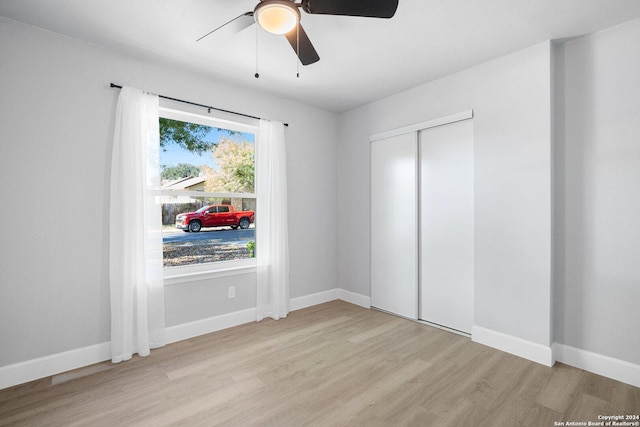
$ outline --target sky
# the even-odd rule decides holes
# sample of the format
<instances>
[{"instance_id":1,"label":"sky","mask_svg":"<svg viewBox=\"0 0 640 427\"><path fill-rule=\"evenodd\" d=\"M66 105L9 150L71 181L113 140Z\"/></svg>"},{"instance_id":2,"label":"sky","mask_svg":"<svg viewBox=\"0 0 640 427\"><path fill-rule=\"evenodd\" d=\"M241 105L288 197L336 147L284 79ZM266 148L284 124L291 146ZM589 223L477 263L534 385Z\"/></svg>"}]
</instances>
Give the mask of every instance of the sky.
<instances>
[{"instance_id":1,"label":"sky","mask_svg":"<svg viewBox=\"0 0 640 427\"><path fill-rule=\"evenodd\" d=\"M214 169L219 169L215 163L211 152L206 152L201 155L192 153L175 144L170 144L164 147L165 152L161 147L160 154L160 165L174 166L180 163L186 163L198 166L205 164ZM243 141L255 143L255 135L250 133L242 133L238 135L231 135L225 131L221 131L215 128L210 128L210 131L204 139L207 141L216 142L220 141L225 138L240 142Z\"/></svg>"}]
</instances>

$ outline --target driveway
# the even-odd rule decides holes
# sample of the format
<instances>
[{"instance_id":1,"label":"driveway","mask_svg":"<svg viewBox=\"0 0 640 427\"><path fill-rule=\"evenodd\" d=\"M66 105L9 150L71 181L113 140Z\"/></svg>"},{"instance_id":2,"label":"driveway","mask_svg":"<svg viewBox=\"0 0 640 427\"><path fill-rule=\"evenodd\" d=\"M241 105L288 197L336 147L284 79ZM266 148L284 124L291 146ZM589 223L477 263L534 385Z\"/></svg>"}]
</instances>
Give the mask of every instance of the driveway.
<instances>
[{"instance_id":1,"label":"driveway","mask_svg":"<svg viewBox=\"0 0 640 427\"><path fill-rule=\"evenodd\" d=\"M216 244L245 243L249 241L255 241L255 230L252 225L250 229L242 229L232 230L227 227L209 228L204 228L199 232L195 233L191 232L184 232L180 230L168 231L163 231L163 244L177 244L189 242L195 243L208 241L208 243Z\"/></svg>"}]
</instances>

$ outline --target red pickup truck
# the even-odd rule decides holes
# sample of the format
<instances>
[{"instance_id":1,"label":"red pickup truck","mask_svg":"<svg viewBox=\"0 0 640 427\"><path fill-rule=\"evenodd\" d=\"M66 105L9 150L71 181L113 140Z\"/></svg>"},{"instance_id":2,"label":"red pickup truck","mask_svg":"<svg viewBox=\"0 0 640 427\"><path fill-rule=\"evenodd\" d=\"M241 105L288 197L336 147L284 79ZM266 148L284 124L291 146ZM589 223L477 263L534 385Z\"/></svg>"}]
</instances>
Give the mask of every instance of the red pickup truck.
<instances>
[{"instance_id":1,"label":"red pickup truck","mask_svg":"<svg viewBox=\"0 0 640 427\"><path fill-rule=\"evenodd\" d=\"M183 213L176 216L175 223L176 227L186 232L199 232L202 227L208 227L229 226L233 229L241 228L246 230L254 220L254 211L235 211L232 205L210 205L201 208L194 212Z\"/></svg>"}]
</instances>

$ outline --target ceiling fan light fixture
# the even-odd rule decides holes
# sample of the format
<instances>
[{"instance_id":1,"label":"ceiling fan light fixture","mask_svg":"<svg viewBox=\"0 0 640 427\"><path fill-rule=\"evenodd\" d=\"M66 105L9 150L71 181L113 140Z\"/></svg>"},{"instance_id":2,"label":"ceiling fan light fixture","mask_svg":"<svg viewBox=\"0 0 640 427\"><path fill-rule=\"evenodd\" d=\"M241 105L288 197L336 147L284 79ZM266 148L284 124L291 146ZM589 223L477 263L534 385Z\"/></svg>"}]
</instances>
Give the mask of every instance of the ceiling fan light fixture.
<instances>
[{"instance_id":1,"label":"ceiling fan light fixture","mask_svg":"<svg viewBox=\"0 0 640 427\"><path fill-rule=\"evenodd\" d=\"M262 28L271 33L276 34L285 34L294 29L300 20L300 13L296 5L291 0L262 0L256 7L254 11L254 16L256 21Z\"/></svg>"}]
</instances>

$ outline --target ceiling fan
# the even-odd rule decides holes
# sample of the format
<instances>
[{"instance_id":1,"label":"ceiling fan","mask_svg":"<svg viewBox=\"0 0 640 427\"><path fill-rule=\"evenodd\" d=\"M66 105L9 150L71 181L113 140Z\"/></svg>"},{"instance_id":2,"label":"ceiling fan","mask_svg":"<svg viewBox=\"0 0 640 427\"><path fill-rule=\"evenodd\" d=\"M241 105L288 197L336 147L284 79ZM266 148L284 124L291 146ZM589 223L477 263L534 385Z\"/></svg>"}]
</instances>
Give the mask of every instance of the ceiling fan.
<instances>
[{"instance_id":1,"label":"ceiling fan","mask_svg":"<svg viewBox=\"0 0 640 427\"><path fill-rule=\"evenodd\" d=\"M197 41L217 32L223 37L229 37L256 23L270 33L284 35L303 65L313 64L320 59L314 47L300 23L301 15L299 9L302 8L306 13L313 14L336 15L379 18L391 18L396 12L399 0L302 0L299 4L292 0L260 0L253 11L247 12L231 20L201 37Z\"/></svg>"}]
</instances>

